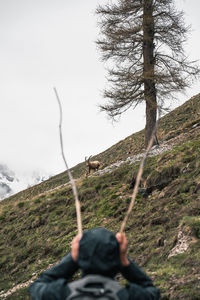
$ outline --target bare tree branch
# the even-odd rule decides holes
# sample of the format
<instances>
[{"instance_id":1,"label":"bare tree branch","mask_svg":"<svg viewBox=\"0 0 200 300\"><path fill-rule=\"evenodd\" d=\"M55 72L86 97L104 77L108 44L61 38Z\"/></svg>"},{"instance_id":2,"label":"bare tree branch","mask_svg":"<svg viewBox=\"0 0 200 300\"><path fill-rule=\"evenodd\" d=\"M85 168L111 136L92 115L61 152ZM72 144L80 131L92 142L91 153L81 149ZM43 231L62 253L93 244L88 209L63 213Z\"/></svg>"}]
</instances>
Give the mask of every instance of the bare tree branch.
<instances>
[{"instance_id":1,"label":"bare tree branch","mask_svg":"<svg viewBox=\"0 0 200 300\"><path fill-rule=\"evenodd\" d=\"M141 161L139 169L137 174L136 181L133 191L130 204L127 212L125 216L120 229L120 233L124 232L124 231L128 218L130 215L132 211L138 191L139 186L142 176L146 160L147 157L149 153L154 142L155 136L157 129L161 111L159 107L158 119L152 132L152 135L149 141L146 151L142 160Z\"/></svg>"},{"instance_id":2,"label":"bare tree branch","mask_svg":"<svg viewBox=\"0 0 200 300\"><path fill-rule=\"evenodd\" d=\"M55 87L54 86L54 91L58 102L60 113L59 133L60 135L60 142L62 157L66 167L70 181L75 199L75 202L77 219L78 233L81 234L82 234L82 228L81 215L80 202L78 198L78 194L76 186L72 175L67 163L64 153L63 143L62 132L62 107L57 91Z\"/></svg>"}]
</instances>

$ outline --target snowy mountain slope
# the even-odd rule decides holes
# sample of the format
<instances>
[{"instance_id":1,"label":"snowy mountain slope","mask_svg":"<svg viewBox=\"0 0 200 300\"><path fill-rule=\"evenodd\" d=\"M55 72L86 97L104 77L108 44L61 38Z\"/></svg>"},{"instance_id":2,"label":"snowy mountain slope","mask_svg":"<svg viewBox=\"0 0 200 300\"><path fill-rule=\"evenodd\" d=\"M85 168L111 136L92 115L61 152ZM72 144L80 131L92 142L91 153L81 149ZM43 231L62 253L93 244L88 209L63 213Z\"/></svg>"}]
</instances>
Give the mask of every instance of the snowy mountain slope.
<instances>
[{"instance_id":1,"label":"snowy mountain slope","mask_svg":"<svg viewBox=\"0 0 200 300\"><path fill-rule=\"evenodd\" d=\"M21 173L21 174L15 172L9 168L6 164L0 163L0 200L2 200L16 193L29 187L37 184L49 178L49 175L44 175L37 171L35 171L30 174Z\"/></svg>"}]
</instances>

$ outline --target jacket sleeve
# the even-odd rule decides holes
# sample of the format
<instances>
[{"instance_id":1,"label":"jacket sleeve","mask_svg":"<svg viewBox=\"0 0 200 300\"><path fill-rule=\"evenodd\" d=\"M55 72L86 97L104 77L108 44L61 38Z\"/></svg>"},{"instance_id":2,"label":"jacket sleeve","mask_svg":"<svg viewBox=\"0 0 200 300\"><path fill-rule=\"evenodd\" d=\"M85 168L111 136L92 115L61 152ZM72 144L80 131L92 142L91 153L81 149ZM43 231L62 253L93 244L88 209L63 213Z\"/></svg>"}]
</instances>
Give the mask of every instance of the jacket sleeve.
<instances>
[{"instance_id":1,"label":"jacket sleeve","mask_svg":"<svg viewBox=\"0 0 200 300\"><path fill-rule=\"evenodd\" d=\"M40 277L33 282L29 287L29 291L30 295L33 300L56 300L65 299L69 293L69 290L67 286L67 283L72 276L78 269L78 264L73 261L71 254L69 254L63 258L60 262L40 275Z\"/></svg>"},{"instance_id":2,"label":"jacket sleeve","mask_svg":"<svg viewBox=\"0 0 200 300\"><path fill-rule=\"evenodd\" d=\"M159 290L155 287L154 286L152 281L142 269L140 269L138 265L133 261L129 258L130 265L129 263L129 265L125 267L121 267L120 271L124 277L125 278L129 281L129 284L127 288L129 292L130 298L130 300L134 299L143 300L157 300L160 298L160 294Z\"/></svg>"}]
</instances>

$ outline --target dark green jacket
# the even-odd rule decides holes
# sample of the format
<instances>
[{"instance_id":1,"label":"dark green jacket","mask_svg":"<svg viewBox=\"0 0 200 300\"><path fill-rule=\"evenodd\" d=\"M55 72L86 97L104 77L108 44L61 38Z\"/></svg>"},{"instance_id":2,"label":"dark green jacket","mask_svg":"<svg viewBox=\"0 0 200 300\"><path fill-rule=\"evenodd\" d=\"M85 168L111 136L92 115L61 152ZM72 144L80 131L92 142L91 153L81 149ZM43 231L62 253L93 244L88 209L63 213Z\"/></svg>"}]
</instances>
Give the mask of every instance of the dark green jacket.
<instances>
[{"instance_id":1,"label":"dark green jacket","mask_svg":"<svg viewBox=\"0 0 200 300\"><path fill-rule=\"evenodd\" d=\"M79 252L78 263L74 262L70 253L61 260L58 264L44 272L37 280L30 285L29 290L31 296L33 300L66 300L70 292L68 285L68 283L75 272L80 268L82 271L84 276L88 274L99 274L113 278L119 271L123 276L124 278L128 280L129 284L120 292L120 300L155 300L159 299L159 290L155 288L150 278L129 258L130 264L126 267L122 267L120 263L119 254L119 246L114 234L103 228L97 228L99 229L94 229L84 232L83 236L79 243Z\"/></svg>"},{"instance_id":2,"label":"dark green jacket","mask_svg":"<svg viewBox=\"0 0 200 300\"><path fill-rule=\"evenodd\" d=\"M77 264L73 260L70 253L63 258L60 263L59 263L50 269L44 272L35 282L30 285L29 290L31 296L33 300L65 300L69 294L68 283L72 276L79 268ZM154 287L150 278L130 259L130 265L126 267L122 267L120 271L125 278L130 282L125 289L124 287L124 295L121 300L128 300L126 299L135 300L155 300L159 299L159 293L158 289Z\"/></svg>"}]
</instances>

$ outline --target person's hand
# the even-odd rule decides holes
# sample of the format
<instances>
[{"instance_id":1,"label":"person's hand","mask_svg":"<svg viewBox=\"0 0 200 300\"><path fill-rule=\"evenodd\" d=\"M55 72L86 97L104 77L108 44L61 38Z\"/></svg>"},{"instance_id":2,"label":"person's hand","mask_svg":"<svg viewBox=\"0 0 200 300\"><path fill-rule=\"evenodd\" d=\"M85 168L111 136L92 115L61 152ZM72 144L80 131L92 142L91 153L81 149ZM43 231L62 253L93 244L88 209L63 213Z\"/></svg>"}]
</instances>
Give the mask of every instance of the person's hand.
<instances>
[{"instance_id":1,"label":"person's hand","mask_svg":"<svg viewBox=\"0 0 200 300\"><path fill-rule=\"evenodd\" d=\"M125 235L125 233L119 233L119 231L116 235L116 238L119 244L120 252L120 259L122 266L128 266L130 262L129 261L127 255L127 248L128 244L127 239Z\"/></svg>"},{"instance_id":2,"label":"person's hand","mask_svg":"<svg viewBox=\"0 0 200 300\"><path fill-rule=\"evenodd\" d=\"M77 262L78 256L79 246L79 242L82 236L83 235L79 234L75 236L72 241L71 246L71 254L74 261Z\"/></svg>"}]
</instances>

